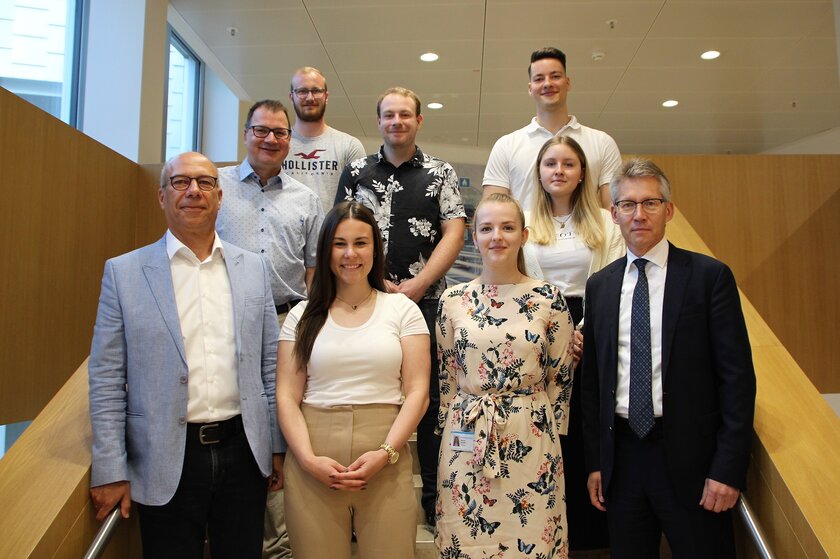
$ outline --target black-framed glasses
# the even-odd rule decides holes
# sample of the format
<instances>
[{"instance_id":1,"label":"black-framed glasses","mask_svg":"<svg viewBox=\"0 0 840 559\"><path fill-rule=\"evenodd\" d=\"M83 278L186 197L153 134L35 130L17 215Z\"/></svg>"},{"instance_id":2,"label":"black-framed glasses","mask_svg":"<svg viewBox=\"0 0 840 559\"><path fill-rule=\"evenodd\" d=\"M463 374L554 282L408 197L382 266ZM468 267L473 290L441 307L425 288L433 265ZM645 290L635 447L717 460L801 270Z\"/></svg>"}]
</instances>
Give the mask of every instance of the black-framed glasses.
<instances>
[{"instance_id":1,"label":"black-framed glasses","mask_svg":"<svg viewBox=\"0 0 840 559\"><path fill-rule=\"evenodd\" d=\"M173 189L180 191L185 191L189 189L193 181L196 181L199 189L203 191L211 191L215 189L218 183L218 178L211 176L202 176L192 177L184 175L174 175L169 178L169 181Z\"/></svg>"},{"instance_id":2,"label":"black-framed glasses","mask_svg":"<svg viewBox=\"0 0 840 559\"><path fill-rule=\"evenodd\" d=\"M266 138L271 133L273 133L276 139L281 140L289 139L291 135L291 128L271 128L258 125L254 125L249 127L256 138Z\"/></svg>"},{"instance_id":3,"label":"black-framed glasses","mask_svg":"<svg viewBox=\"0 0 840 559\"><path fill-rule=\"evenodd\" d=\"M305 99L310 93L315 99L323 97L327 90L323 88L296 88L292 90L295 95L301 99Z\"/></svg>"},{"instance_id":4,"label":"black-framed glasses","mask_svg":"<svg viewBox=\"0 0 840 559\"><path fill-rule=\"evenodd\" d=\"M626 215L632 214L636 211L636 207L640 205L646 213L657 213L665 202L664 198L652 198L637 202L630 200L620 200L615 202L614 205L619 213Z\"/></svg>"}]
</instances>

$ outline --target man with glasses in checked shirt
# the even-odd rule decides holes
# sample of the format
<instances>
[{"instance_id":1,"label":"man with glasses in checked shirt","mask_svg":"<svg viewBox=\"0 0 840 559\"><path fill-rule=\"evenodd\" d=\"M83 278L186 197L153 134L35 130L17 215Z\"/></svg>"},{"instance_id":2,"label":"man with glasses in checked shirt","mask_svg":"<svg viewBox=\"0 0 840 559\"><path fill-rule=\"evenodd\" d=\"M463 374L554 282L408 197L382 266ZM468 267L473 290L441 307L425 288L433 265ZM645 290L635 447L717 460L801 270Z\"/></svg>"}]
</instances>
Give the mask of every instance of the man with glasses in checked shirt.
<instances>
[{"instance_id":1,"label":"man with glasses in checked shirt","mask_svg":"<svg viewBox=\"0 0 840 559\"><path fill-rule=\"evenodd\" d=\"M288 114L282 103L276 100L263 100L254 104L247 113L243 136L248 155L241 165L219 168L219 179L225 194L225 202L219 213L217 230L221 238L264 257L268 265L278 320L281 324L289 310L300 301L307 298L307 288L314 273L316 244L324 213L317 194L284 172L283 163L289 152L291 135ZM266 518L264 557L279 558L292 557L286 532L281 490L269 493Z\"/></svg>"}]
</instances>

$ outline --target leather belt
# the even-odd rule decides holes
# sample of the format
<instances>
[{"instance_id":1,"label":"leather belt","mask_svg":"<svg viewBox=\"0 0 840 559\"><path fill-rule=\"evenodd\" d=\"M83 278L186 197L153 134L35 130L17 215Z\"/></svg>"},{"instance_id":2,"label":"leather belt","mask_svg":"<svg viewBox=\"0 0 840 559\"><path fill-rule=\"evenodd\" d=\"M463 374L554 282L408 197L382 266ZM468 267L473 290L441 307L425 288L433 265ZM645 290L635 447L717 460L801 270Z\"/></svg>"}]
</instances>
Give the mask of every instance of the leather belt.
<instances>
[{"instance_id":1,"label":"leather belt","mask_svg":"<svg viewBox=\"0 0 840 559\"><path fill-rule=\"evenodd\" d=\"M227 420L209 423L188 423L187 428L187 439L188 443L197 444L205 446L210 445L219 444L244 431L241 414Z\"/></svg>"},{"instance_id":2,"label":"leather belt","mask_svg":"<svg viewBox=\"0 0 840 559\"><path fill-rule=\"evenodd\" d=\"M275 305L276 311L278 315L282 314L287 313L303 299L294 299L282 304Z\"/></svg>"}]
</instances>

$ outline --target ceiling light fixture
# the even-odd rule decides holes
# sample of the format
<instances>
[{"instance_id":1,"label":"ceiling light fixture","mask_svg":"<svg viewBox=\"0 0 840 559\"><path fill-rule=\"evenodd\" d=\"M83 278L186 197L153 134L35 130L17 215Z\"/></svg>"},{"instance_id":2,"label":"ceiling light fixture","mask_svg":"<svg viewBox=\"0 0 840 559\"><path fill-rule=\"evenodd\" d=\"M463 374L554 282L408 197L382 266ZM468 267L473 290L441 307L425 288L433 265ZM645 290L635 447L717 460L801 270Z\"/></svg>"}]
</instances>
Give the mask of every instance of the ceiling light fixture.
<instances>
[{"instance_id":1,"label":"ceiling light fixture","mask_svg":"<svg viewBox=\"0 0 840 559\"><path fill-rule=\"evenodd\" d=\"M438 60L439 58L438 54L432 52L428 52L421 55L420 59L425 62L433 62Z\"/></svg>"},{"instance_id":2,"label":"ceiling light fixture","mask_svg":"<svg viewBox=\"0 0 840 559\"><path fill-rule=\"evenodd\" d=\"M670 99L672 100L667 100L662 103L662 106L666 108L671 108L675 107L680 103L676 100Z\"/></svg>"},{"instance_id":3,"label":"ceiling light fixture","mask_svg":"<svg viewBox=\"0 0 840 559\"><path fill-rule=\"evenodd\" d=\"M713 60L719 57L721 53L718 51L714 50L710 50L701 54L701 58L705 60Z\"/></svg>"},{"instance_id":4,"label":"ceiling light fixture","mask_svg":"<svg viewBox=\"0 0 840 559\"><path fill-rule=\"evenodd\" d=\"M432 102L426 105L430 109L435 110L443 108L443 104L439 102Z\"/></svg>"}]
</instances>

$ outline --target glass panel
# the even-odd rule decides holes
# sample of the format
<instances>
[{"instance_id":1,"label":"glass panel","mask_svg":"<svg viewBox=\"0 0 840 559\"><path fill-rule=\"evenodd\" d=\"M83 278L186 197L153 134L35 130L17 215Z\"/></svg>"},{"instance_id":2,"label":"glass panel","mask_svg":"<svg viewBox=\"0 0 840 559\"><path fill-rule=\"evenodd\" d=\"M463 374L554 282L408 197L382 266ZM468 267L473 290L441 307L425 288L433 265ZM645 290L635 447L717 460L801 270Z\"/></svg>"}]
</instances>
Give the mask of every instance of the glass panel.
<instances>
[{"instance_id":1,"label":"glass panel","mask_svg":"<svg viewBox=\"0 0 840 559\"><path fill-rule=\"evenodd\" d=\"M76 0L0 0L0 85L62 120L71 124L75 111L73 105L74 48L77 31L76 18Z\"/></svg>"},{"instance_id":2,"label":"glass panel","mask_svg":"<svg viewBox=\"0 0 840 559\"><path fill-rule=\"evenodd\" d=\"M168 95L166 129L166 143L165 158L167 159L179 153L198 149L197 140L197 121L199 70L200 62L174 35L170 35L168 82Z\"/></svg>"},{"instance_id":3,"label":"glass panel","mask_svg":"<svg viewBox=\"0 0 840 559\"><path fill-rule=\"evenodd\" d=\"M1 459L22 434L25 429L33 422L31 420L7 425L0 425L0 457Z\"/></svg>"}]
</instances>

